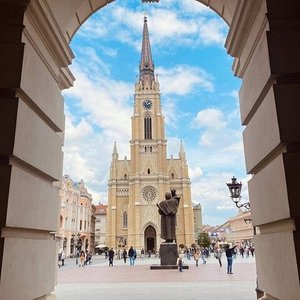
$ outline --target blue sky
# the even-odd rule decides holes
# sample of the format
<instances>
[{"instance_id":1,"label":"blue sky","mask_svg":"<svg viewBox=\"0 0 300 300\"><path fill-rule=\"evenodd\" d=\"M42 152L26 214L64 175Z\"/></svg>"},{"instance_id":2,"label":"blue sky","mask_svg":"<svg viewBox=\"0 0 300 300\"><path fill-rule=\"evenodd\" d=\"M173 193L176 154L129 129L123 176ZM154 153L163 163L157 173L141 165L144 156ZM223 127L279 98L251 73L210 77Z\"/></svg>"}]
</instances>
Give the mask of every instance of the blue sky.
<instances>
[{"instance_id":1,"label":"blue sky","mask_svg":"<svg viewBox=\"0 0 300 300\"><path fill-rule=\"evenodd\" d=\"M226 184L234 174L243 184L243 200L248 201L246 182L250 179L246 174L239 112L238 91L241 83L239 79L234 77L231 68L233 60L226 52L224 45L228 27L220 17L203 5L193 0L164 0L154 4L143 4L138 0L117 0L103 8L87 20L72 39L71 46L75 56L71 69L76 79L73 87L63 92L65 99L66 129L64 152L64 174L69 174L74 181L84 180L95 202L107 203L107 183L114 141L116 141L120 159L130 156L129 142L131 133L131 117L133 113L133 95L140 57L144 12L147 13L152 53L161 88L161 102L166 124L166 135L168 142L168 156L178 157L180 139L183 140L189 167L189 173L192 184L192 202L201 203L203 210L203 223L213 225L221 224L238 213L230 198Z\"/></svg>"}]
</instances>

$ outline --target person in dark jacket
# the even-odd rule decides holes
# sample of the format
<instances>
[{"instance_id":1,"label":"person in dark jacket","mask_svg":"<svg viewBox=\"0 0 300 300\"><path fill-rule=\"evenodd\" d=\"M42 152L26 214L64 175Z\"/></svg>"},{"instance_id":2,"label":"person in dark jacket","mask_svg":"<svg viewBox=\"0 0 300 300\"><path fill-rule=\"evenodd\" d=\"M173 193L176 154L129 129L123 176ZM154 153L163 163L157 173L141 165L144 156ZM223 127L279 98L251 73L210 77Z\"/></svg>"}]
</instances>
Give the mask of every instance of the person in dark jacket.
<instances>
[{"instance_id":1,"label":"person in dark jacket","mask_svg":"<svg viewBox=\"0 0 300 300\"><path fill-rule=\"evenodd\" d=\"M226 252L227 262L227 274L233 274L232 271L233 255L234 250L237 246L236 244L234 247L230 248L229 245L226 245L226 250L225 254Z\"/></svg>"},{"instance_id":2,"label":"person in dark jacket","mask_svg":"<svg viewBox=\"0 0 300 300\"><path fill-rule=\"evenodd\" d=\"M129 259L130 261L130 265L133 266L134 264L134 263L136 256L136 252L134 248L133 250L133 246L131 246L128 252Z\"/></svg>"},{"instance_id":3,"label":"person in dark jacket","mask_svg":"<svg viewBox=\"0 0 300 300\"><path fill-rule=\"evenodd\" d=\"M127 252L125 248L124 249L122 254L123 258L125 264L126 262L127 256Z\"/></svg>"},{"instance_id":4,"label":"person in dark jacket","mask_svg":"<svg viewBox=\"0 0 300 300\"><path fill-rule=\"evenodd\" d=\"M114 252L112 248L108 251L109 265L109 266L113 266L113 261L115 252Z\"/></svg>"}]
</instances>

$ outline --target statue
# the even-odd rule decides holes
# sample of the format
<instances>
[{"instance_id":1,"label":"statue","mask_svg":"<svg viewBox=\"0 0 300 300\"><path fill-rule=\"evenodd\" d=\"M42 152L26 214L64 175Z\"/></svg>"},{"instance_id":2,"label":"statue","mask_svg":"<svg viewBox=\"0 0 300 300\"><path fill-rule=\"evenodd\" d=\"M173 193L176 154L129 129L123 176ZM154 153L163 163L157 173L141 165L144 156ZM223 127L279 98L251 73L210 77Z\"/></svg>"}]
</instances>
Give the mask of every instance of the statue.
<instances>
[{"instance_id":1,"label":"statue","mask_svg":"<svg viewBox=\"0 0 300 300\"><path fill-rule=\"evenodd\" d=\"M158 211L161 216L161 239L165 239L165 243L172 243L175 239L176 241L176 235L175 231L176 227L176 215L178 208L180 200L180 197L177 196L175 190L172 190L170 194L170 192L166 192L165 195L165 200L161 201L162 202L157 203L158 209Z\"/></svg>"}]
</instances>

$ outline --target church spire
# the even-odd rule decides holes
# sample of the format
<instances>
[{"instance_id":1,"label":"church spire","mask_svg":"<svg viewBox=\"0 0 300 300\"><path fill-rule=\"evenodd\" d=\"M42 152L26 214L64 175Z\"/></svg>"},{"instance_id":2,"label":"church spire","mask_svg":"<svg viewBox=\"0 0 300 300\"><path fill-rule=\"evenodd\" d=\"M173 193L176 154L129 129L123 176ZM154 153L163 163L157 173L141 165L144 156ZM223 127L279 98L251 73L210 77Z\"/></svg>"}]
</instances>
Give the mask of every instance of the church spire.
<instances>
[{"instance_id":1,"label":"church spire","mask_svg":"<svg viewBox=\"0 0 300 300\"><path fill-rule=\"evenodd\" d=\"M112 155L112 159L114 160L118 160L118 156L116 142L114 142L114 146Z\"/></svg>"},{"instance_id":2,"label":"church spire","mask_svg":"<svg viewBox=\"0 0 300 300\"><path fill-rule=\"evenodd\" d=\"M144 18L143 35L141 54L141 59L139 67L140 74L139 75L139 79L142 83L144 88L146 87L150 88L152 86L152 82L155 81L154 72L154 65L151 52L150 42L148 28L147 21L147 17L145 14Z\"/></svg>"},{"instance_id":3,"label":"church spire","mask_svg":"<svg viewBox=\"0 0 300 300\"><path fill-rule=\"evenodd\" d=\"M179 158L181 158L185 159L185 152L182 140L180 141L180 145Z\"/></svg>"}]
</instances>

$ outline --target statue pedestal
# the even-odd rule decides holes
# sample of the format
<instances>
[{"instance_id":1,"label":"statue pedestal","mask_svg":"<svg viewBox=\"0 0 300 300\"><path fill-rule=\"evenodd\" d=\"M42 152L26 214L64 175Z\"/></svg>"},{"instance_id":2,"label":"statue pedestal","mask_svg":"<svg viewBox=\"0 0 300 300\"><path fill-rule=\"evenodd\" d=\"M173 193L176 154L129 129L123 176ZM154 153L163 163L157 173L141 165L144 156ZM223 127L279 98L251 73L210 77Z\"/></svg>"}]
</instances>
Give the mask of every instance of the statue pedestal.
<instances>
[{"instance_id":1,"label":"statue pedestal","mask_svg":"<svg viewBox=\"0 0 300 300\"><path fill-rule=\"evenodd\" d=\"M162 243L160 246L160 255L161 265L176 265L177 263L178 248L176 243Z\"/></svg>"},{"instance_id":2,"label":"statue pedestal","mask_svg":"<svg viewBox=\"0 0 300 300\"><path fill-rule=\"evenodd\" d=\"M151 265L150 268L151 270L174 269L178 269L177 262L178 249L176 243L162 243L160 246L160 256L161 264L159 265ZM185 265L184 264L183 269L188 269L189 267Z\"/></svg>"}]
</instances>

